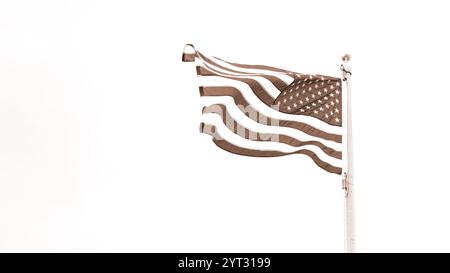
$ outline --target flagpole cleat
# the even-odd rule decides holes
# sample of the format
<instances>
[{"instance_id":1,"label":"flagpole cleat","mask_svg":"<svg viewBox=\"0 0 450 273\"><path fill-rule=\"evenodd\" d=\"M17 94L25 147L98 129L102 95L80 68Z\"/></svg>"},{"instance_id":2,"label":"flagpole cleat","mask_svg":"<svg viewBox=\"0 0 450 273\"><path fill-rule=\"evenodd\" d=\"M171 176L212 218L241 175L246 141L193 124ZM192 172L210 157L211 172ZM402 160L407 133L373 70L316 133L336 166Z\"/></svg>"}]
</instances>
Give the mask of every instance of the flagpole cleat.
<instances>
[{"instance_id":1,"label":"flagpole cleat","mask_svg":"<svg viewBox=\"0 0 450 273\"><path fill-rule=\"evenodd\" d=\"M342 58L343 63L341 65L341 70L343 73L343 81L346 81L348 76L350 76L352 75L350 67L348 62L349 62L351 58L350 54L345 54Z\"/></svg>"},{"instance_id":2,"label":"flagpole cleat","mask_svg":"<svg viewBox=\"0 0 450 273\"><path fill-rule=\"evenodd\" d=\"M184 47L183 51L182 60L184 62L193 62L195 61L196 53L195 47L191 44L186 44Z\"/></svg>"},{"instance_id":3,"label":"flagpole cleat","mask_svg":"<svg viewBox=\"0 0 450 273\"><path fill-rule=\"evenodd\" d=\"M349 195L348 194L349 188L349 184L347 172L344 172L342 175L342 188L344 191L345 196Z\"/></svg>"}]
</instances>

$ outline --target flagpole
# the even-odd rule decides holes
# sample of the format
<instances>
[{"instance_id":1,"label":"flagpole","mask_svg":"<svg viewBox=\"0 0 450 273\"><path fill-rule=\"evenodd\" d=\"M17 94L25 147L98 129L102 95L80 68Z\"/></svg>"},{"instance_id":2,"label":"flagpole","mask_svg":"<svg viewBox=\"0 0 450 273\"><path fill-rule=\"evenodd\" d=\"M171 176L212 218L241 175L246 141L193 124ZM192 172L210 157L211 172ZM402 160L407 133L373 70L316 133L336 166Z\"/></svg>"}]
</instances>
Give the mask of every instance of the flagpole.
<instances>
[{"instance_id":1,"label":"flagpole","mask_svg":"<svg viewBox=\"0 0 450 273\"><path fill-rule=\"evenodd\" d=\"M350 55L347 54L342 57L343 63L341 66L342 75L342 79L346 87L346 116L344 120L345 122L346 136L345 138L347 166L346 170L343 174L344 204L345 214L345 253L355 253L355 219L354 196L353 164L353 147L352 124L351 89L351 71L348 63L350 60Z\"/></svg>"}]
</instances>

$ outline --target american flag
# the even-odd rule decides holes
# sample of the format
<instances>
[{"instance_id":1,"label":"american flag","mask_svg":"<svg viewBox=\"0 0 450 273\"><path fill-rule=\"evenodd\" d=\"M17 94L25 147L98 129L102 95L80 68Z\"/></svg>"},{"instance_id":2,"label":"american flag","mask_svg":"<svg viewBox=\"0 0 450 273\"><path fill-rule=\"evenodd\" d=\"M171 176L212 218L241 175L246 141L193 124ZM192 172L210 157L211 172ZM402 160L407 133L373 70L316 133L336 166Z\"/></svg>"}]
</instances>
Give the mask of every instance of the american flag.
<instances>
[{"instance_id":1,"label":"american flag","mask_svg":"<svg viewBox=\"0 0 450 273\"><path fill-rule=\"evenodd\" d=\"M199 83L199 89L203 104L202 121L200 128L200 132L211 135L215 144L219 147L229 152L240 155L259 157L273 157L300 154L310 157L316 165L331 173L342 174L342 83L341 78L319 75L304 74L268 66L260 65L248 65L229 62L215 57L208 56L196 50L193 45L189 44L185 46L182 58L182 62L195 62Z\"/></svg>"}]
</instances>

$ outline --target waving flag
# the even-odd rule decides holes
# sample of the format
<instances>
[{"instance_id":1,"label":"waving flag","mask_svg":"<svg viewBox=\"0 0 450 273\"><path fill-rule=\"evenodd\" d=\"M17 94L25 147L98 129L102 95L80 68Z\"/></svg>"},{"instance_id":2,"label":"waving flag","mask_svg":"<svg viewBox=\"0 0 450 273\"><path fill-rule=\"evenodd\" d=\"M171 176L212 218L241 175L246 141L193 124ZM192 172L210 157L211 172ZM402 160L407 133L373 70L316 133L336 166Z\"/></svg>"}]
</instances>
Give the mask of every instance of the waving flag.
<instances>
[{"instance_id":1,"label":"waving flag","mask_svg":"<svg viewBox=\"0 0 450 273\"><path fill-rule=\"evenodd\" d=\"M305 155L309 157L321 168L331 173L342 174L342 82L340 78L321 75L304 74L268 66L258 65L247 65L229 62L213 57L207 56L197 50L191 45L186 45L181 59L185 62L195 62L196 70L199 80L199 92L204 106L200 131L212 136L214 143L219 147L229 152L240 155L259 157L273 157L291 155Z\"/></svg>"}]
</instances>

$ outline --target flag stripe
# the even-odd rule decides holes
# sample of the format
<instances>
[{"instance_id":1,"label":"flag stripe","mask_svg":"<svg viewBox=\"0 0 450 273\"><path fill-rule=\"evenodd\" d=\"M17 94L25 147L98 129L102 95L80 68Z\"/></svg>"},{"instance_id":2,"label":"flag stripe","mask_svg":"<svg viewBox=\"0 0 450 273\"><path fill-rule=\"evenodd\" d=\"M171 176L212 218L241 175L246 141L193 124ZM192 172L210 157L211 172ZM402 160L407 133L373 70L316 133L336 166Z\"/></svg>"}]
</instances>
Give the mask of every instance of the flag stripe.
<instances>
[{"instance_id":1,"label":"flag stripe","mask_svg":"<svg viewBox=\"0 0 450 273\"><path fill-rule=\"evenodd\" d=\"M280 84L275 84L277 80L268 80L267 77L258 76L252 75L235 75L224 73L208 66L204 66L200 65L196 67L197 75L204 76L221 76L232 79L243 78L256 80L266 92L270 94L270 96L274 98L278 97L284 89L280 89ZM282 85L288 87L283 81ZM270 104L272 104L276 101L274 99Z\"/></svg>"},{"instance_id":2,"label":"flag stripe","mask_svg":"<svg viewBox=\"0 0 450 273\"><path fill-rule=\"evenodd\" d=\"M279 69L280 71L269 70L263 69L253 69L240 67L232 65L232 63L224 61L223 60L216 57L209 57L210 60L216 64L220 66L230 70L237 71L240 73L260 74L267 75L274 75L278 77L287 83L291 83L293 81L295 73L287 70Z\"/></svg>"},{"instance_id":3,"label":"flag stripe","mask_svg":"<svg viewBox=\"0 0 450 273\"><path fill-rule=\"evenodd\" d=\"M276 141L295 147L299 147L307 145L314 145L320 148L327 155L338 159L342 159L342 153L331 148L325 145L318 141L302 141L293 137L287 135L275 133L263 133L251 130L242 125L235 119L232 116L225 105L221 104L214 104L203 108L203 113L214 113L220 116L223 122L232 132L248 139L259 141Z\"/></svg>"},{"instance_id":4,"label":"flag stripe","mask_svg":"<svg viewBox=\"0 0 450 273\"><path fill-rule=\"evenodd\" d=\"M293 77L288 76L285 74L271 72L269 73L263 73L259 72L259 73L240 71L228 68L221 65L213 61L209 58L198 52L197 53L197 57L199 62L210 68L212 68L222 73L227 74L238 76L257 76L264 77L271 81L278 89L282 90L293 81Z\"/></svg>"},{"instance_id":5,"label":"flag stripe","mask_svg":"<svg viewBox=\"0 0 450 273\"><path fill-rule=\"evenodd\" d=\"M278 68L264 65L253 65L243 64L232 62L226 61L220 58L216 57L214 57L214 58L219 60L230 65L240 68L248 69L252 69L265 70L277 72L290 73L290 71L283 69Z\"/></svg>"},{"instance_id":6,"label":"flag stripe","mask_svg":"<svg viewBox=\"0 0 450 273\"><path fill-rule=\"evenodd\" d=\"M302 149L291 152L284 152L273 150L259 150L240 147L225 140L221 136L217 131L216 126L209 124L201 123L200 130L203 133L209 134L213 137L213 141L218 147L231 153L240 155L256 157L275 157L296 154L301 154L306 155L312 159L316 165L325 170L332 173L338 174L342 174L342 168L334 166L321 160L315 153L311 151L306 149Z\"/></svg>"},{"instance_id":7,"label":"flag stripe","mask_svg":"<svg viewBox=\"0 0 450 273\"><path fill-rule=\"evenodd\" d=\"M219 75L222 77L229 79L243 82L247 84L251 89L256 96L264 103L269 106L271 106L275 98L257 81L253 79L247 78L242 78ZM201 76L218 76L217 74L202 68L203 67L197 67L197 74Z\"/></svg>"},{"instance_id":8,"label":"flag stripe","mask_svg":"<svg viewBox=\"0 0 450 273\"><path fill-rule=\"evenodd\" d=\"M199 88L201 96L228 96L232 97L236 105L242 105L246 110L244 114L257 122L262 119L267 119L267 124L278 124L278 126L291 128L296 129L305 133L312 136L332 141L339 143L342 143L342 136L337 134L331 134L315 128L305 123L297 121L278 119L270 117L258 111L251 105L247 101L244 97L239 89L232 87L225 86L209 87L204 87L202 86ZM256 119L253 115L249 115L249 112L258 113L258 117ZM242 107L238 109L242 111Z\"/></svg>"}]
</instances>

